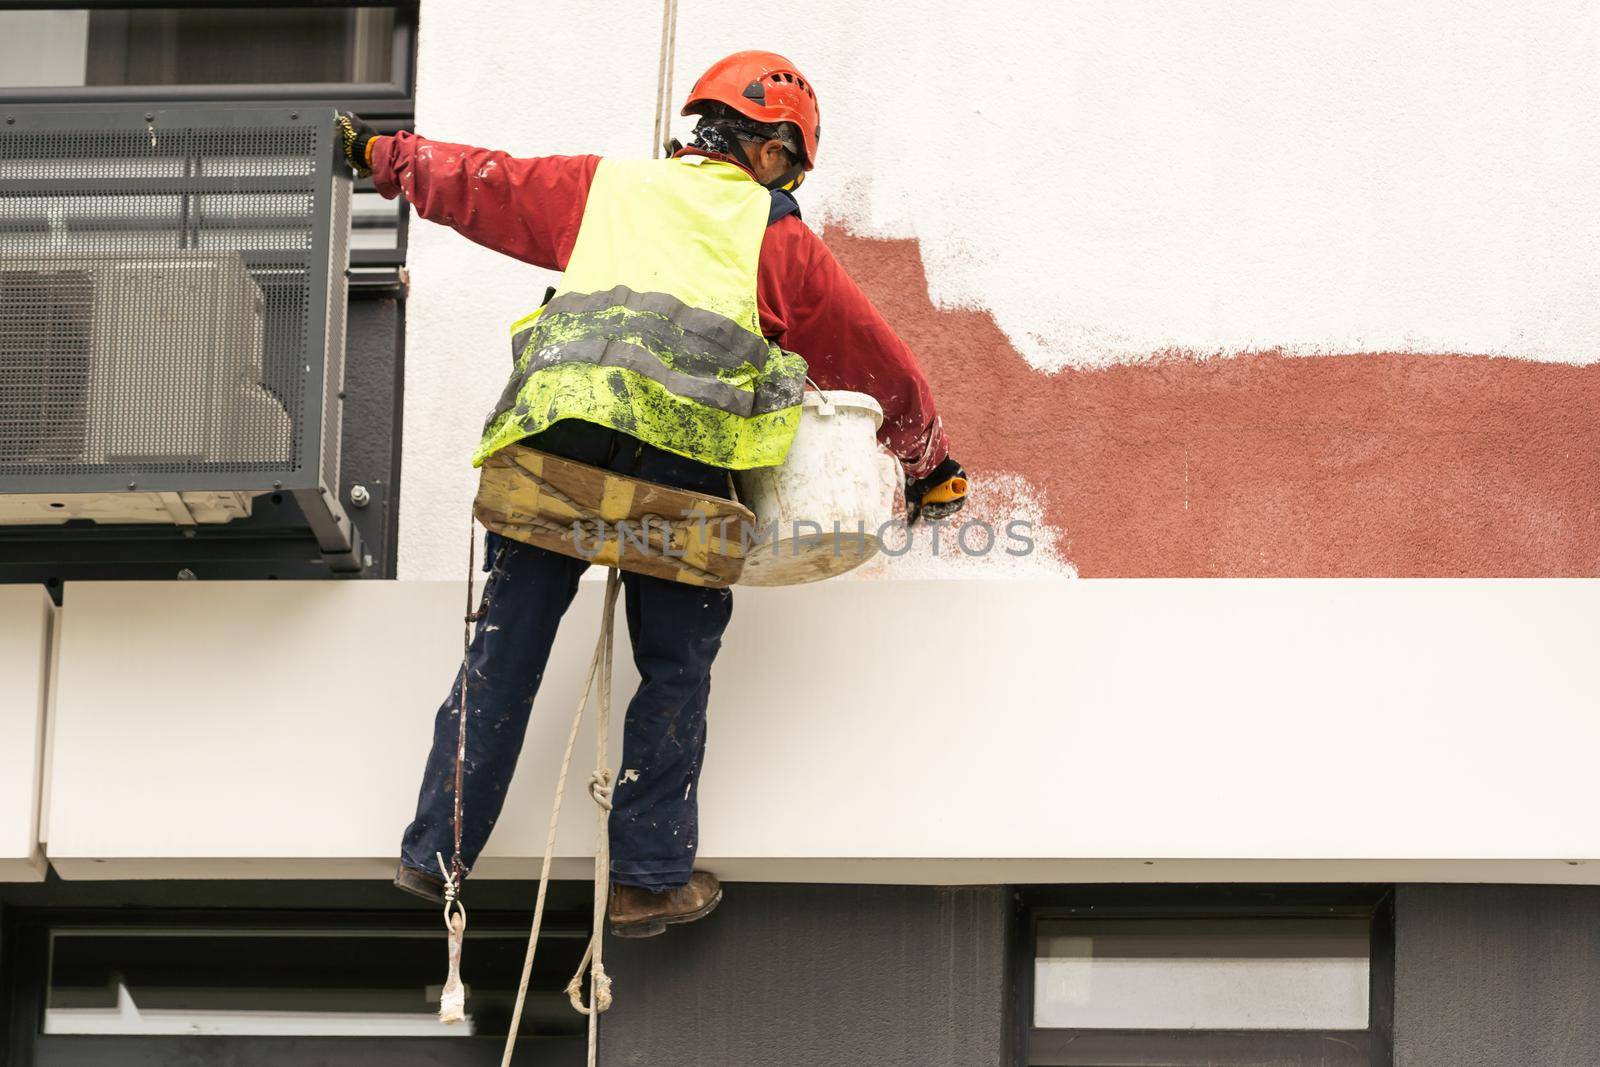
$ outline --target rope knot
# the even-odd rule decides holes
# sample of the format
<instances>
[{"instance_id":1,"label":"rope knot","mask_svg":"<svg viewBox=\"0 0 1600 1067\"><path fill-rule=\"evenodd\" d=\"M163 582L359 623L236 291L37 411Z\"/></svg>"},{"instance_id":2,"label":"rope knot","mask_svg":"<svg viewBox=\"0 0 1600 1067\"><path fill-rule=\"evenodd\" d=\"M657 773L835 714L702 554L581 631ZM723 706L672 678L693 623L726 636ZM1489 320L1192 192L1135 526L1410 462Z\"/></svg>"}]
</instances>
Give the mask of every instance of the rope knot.
<instances>
[{"instance_id":1,"label":"rope knot","mask_svg":"<svg viewBox=\"0 0 1600 1067\"><path fill-rule=\"evenodd\" d=\"M448 916L452 904L456 902L459 890L458 875L459 868L453 868L442 858L442 853L436 852L436 859L439 865L443 879L443 891L445 899L446 912Z\"/></svg>"},{"instance_id":2,"label":"rope knot","mask_svg":"<svg viewBox=\"0 0 1600 1067\"><path fill-rule=\"evenodd\" d=\"M612 981L602 965L597 962L591 973L591 979L593 990L593 1010L583 1002L582 980L584 972L581 968L568 983L566 990L571 1006L579 1013L585 1015L603 1013L612 1006Z\"/></svg>"},{"instance_id":3,"label":"rope knot","mask_svg":"<svg viewBox=\"0 0 1600 1067\"><path fill-rule=\"evenodd\" d=\"M612 810L612 799L614 791L610 769L601 769L594 772L591 776L588 788L592 799L604 810L608 811Z\"/></svg>"}]
</instances>

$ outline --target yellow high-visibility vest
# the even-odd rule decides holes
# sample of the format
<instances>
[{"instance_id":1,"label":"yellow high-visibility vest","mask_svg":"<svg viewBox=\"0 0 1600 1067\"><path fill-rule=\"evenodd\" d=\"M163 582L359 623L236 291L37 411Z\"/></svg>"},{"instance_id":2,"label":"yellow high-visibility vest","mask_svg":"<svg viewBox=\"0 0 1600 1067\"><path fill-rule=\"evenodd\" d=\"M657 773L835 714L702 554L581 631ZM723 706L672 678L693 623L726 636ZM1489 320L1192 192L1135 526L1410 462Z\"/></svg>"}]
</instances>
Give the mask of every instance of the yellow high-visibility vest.
<instances>
[{"instance_id":1,"label":"yellow high-visibility vest","mask_svg":"<svg viewBox=\"0 0 1600 1067\"><path fill-rule=\"evenodd\" d=\"M547 305L512 324L513 372L473 458L475 467L503 447L565 418L579 418L629 434L664 450L712 465L736 469L778 465L786 457L798 423L806 366L804 359L767 341L761 332L756 297L759 254L772 203L770 192L737 166L700 157L647 161L601 161L594 176L575 246L557 292Z\"/></svg>"}]
</instances>

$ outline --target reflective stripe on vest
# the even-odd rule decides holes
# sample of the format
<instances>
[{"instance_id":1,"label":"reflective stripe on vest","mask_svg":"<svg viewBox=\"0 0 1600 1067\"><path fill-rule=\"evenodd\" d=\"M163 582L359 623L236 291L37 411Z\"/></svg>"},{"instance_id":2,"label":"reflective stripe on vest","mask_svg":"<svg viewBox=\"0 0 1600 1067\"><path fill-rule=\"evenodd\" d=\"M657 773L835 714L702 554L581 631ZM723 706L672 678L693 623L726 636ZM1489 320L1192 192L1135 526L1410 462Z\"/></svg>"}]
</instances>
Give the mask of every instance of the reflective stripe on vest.
<instances>
[{"instance_id":1,"label":"reflective stripe on vest","mask_svg":"<svg viewBox=\"0 0 1600 1067\"><path fill-rule=\"evenodd\" d=\"M513 373L491 417L474 458L475 466L506 445L566 418L580 418L622 431L665 450L713 465L737 469L775 465L785 458L798 422L806 363L763 338L756 303L756 273L773 197L737 167L696 156L670 161L601 161L591 186L576 245L554 299L512 326Z\"/></svg>"}]
</instances>

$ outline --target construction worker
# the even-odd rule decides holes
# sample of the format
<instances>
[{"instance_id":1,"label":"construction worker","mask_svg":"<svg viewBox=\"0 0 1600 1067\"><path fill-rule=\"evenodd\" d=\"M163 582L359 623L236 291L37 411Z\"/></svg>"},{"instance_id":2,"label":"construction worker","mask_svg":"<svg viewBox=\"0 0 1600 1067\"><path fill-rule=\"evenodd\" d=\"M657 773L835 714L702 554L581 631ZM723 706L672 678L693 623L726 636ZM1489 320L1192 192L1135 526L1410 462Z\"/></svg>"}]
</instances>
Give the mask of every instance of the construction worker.
<instances>
[{"instance_id":1,"label":"construction worker","mask_svg":"<svg viewBox=\"0 0 1600 1067\"><path fill-rule=\"evenodd\" d=\"M772 53L749 51L716 62L694 85L682 114L699 116L692 143L669 159L620 161L589 156L526 158L401 133L382 137L351 114L339 117L348 162L387 198L404 195L421 218L451 226L467 238L520 260L565 273L553 300L513 338L514 373L486 425L475 464L511 442L674 488L726 497L729 470L779 464L795 432L803 383L870 393L885 410L880 439L905 468L908 515L953 513L964 501L964 472L952 458L925 379L910 352L801 218L792 191L816 162L819 127L815 90L790 61ZM623 755L610 818L612 893L607 917L619 936L648 936L708 914L722 898L716 877L693 869L698 839L697 787L705 745L710 672L731 612L731 592L625 573L626 620L642 682L627 709ZM507 539L490 538L490 575L467 659L469 724L463 793L463 868L475 863L499 815L560 618L574 597L585 561ZM435 902L444 900L439 856L451 856L460 674L439 712L415 818L404 834L396 885Z\"/></svg>"}]
</instances>

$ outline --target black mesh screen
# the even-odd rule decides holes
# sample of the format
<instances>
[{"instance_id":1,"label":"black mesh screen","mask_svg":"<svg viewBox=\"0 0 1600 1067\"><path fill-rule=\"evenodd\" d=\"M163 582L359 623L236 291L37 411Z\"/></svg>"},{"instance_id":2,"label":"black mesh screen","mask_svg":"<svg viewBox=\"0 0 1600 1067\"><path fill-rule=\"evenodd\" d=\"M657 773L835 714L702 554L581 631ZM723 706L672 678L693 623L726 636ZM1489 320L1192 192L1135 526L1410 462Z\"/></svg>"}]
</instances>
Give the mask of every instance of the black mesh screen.
<instances>
[{"instance_id":1,"label":"black mesh screen","mask_svg":"<svg viewBox=\"0 0 1600 1067\"><path fill-rule=\"evenodd\" d=\"M103 475L112 489L139 475L195 476L218 488L217 474L291 474L317 465L325 439L337 447L337 391L342 380L342 327L331 337L328 325L342 323L347 184L328 199L330 132L317 123L253 118L223 126L214 110L191 126L170 110L151 122L93 123L91 115L64 115L57 128L0 126L0 484L44 476L68 476L81 487ZM240 479L239 489L261 485L256 477Z\"/></svg>"}]
</instances>

